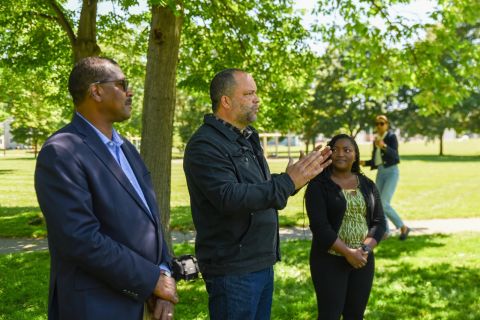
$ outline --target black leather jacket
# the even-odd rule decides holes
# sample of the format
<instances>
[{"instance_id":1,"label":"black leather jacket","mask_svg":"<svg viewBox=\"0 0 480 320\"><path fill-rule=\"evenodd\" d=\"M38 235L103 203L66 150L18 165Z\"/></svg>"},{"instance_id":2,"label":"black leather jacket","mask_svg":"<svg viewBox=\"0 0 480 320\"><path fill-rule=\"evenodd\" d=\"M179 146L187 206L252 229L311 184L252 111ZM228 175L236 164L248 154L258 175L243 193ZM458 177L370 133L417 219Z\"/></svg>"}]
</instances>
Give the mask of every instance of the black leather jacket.
<instances>
[{"instance_id":1,"label":"black leather jacket","mask_svg":"<svg viewBox=\"0 0 480 320\"><path fill-rule=\"evenodd\" d=\"M388 131L384 139L383 138L384 142L387 146L385 150L380 149L384 167L388 167L400 163L398 151L398 141L396 136L392 131ZM370 166L372 170L378 168L375 166L374 155L375 157L376 146L373 142L373 147L372 156L371 160L366 161L365 165Z\"/></svg>"},{"instance_id":2,"label":"black leather jacket","mask_svg":"<svg viewBox=\"0 0 480 320\"><path fill-rule=\"evenodd\" d=\"M305 197L305 204L310 223L310 227L313 236L312 247L324 252L328 251L336 240L341 226L346 209L346 200L339 186L331 179L329 170L326 170L310 181L306 190ZM369 230L369 236L373 237L379 244L386 229L386 222L380 198L379 193L373 181L361 174L359 174L360 189L365 200L367 209L366 219Z\"/></svg>"},{"instance_id":3,"label":"black leather jacket","mask_svg":"<svg viewBox=\"0 0 480 320\"><path fill-rule=\"evenodd\" d=\"M289 196L294 193L294 185L288 174L271 175L261 147L257 132L252 127L253 133L248 140L240 134L232 130L211 115L206 115L203 124L190 139L185 150L184 166L190 197L193 221L197 232L196 239L196 253L203 276L247 273L257 271L273 265L280 258L278 228L278 210L285 207Z\"/></svg>"}]
</instances>

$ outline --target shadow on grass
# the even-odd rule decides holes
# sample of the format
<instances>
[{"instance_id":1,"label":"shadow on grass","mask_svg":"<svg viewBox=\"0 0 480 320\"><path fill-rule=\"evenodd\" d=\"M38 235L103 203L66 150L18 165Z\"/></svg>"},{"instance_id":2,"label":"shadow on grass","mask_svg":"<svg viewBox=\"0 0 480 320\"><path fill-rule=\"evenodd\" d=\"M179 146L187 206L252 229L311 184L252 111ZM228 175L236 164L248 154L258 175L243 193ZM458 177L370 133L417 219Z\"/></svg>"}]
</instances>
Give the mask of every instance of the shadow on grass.
<instances>
[{"instance_id":1,"label":"shadow on grass","mask_svg":"<svg viewBox=\"0 0 480 320\"><path fill-rule=\"evenodd\" d=\"M174 252L176 256L178 256L186 254L190 254L194 253L194 245L189 243L176 243L178 244L174 244Z\"/></svg>"},{"instance_id":2,"label":"shadow on grass","mask_svg":"<svg viewBox=\"0 0 480 320\"><path fill-rule=\"evenodd\" d=\"M180 300L180 303L175 306L175 319L194 319L198 320L203 319L208 319L208 296L205 287L204 282L201 278L196 280L187 282L181 281L177 283L177 289Z\"/></svg>"},{"instance_id":3,"label":"shadow on grass","mask_svg":"<svg viewBox=\"0 0 480 320\"><path fill-rule=\"evenodd\" d=\"M302 213L297 213L296 215L290 216L283 215L279 215L279 223L280 227L292 227L297 226L298 216ZM304 223L308 223L308 220L307 222Z\"/></svg>"},{"instance_id":4,"label":"shadow on grass","mask_svg":"<svg viewBox=\"0 0 480 320\"><path fill-rule=\"evenodd\" d=\"M16 170L7 169L4 169L0 170L0 175L9 174L11 174L15 172Z\"/></svg>"},{"instance_id":5,"label":"shadow on grass","mask_svg":"<svg viewBox=\"0 0 480 320\"><path fill-rule=\"evenodd\" d=\"M376 258L394 260L401 259L402 254L413 255L417 252L427 248L438 248L446 245L439 240L449 237L448 235L438 234L433 235L410 236L408 241L399 241L394 238L382 241L379 246L375 250L375 254ZM310 241L296 240L282 241L282 252L288 252L288 254L282 254L282 261L284 264L293 266L304 263L308 263L310 251Z\"/></svg>"},{"instance_id":6,"label":"shadow on grass","mask_svg":"<svg viewBox=\"0 0 480 320\"><path fill-rule=\"evenodd\" d=\"M280 264L276 266L275 283L275 288L272 309L272 319L303 319L307 320L316 319L317 312L315 292L311 281L307 263L306 268L304 268L305 264L302 266L302 270L295 273L288 273L284 274Z\"/></svg>"},{"instance_id":7,"label":"shadow on grass","mask_svg":"<svg viewBox=\"0 0 480 320\"><path fill-rule=\"evenodd\" d=\"M293 266L306 263L308 264L309 259L311 240L290 240L286 241L281 241L281 255L282 263L288 266Z\"/></svg>"},{"instance_id":8,"label":"shadow on grass","mask_svg":"<svg viewBox=\"0 0 480 320\"><path fill-rule=\"evenodd\" d=\"M480 156L468 156L446 155L442 156L434 155L402 155L400 156L401 160L409 161L413 161L438 162L476 162L480 161Z\"/></svg>"},{"instance_id":9,"label":"shadow on grass","mask_svg":"<svg viewBox=\"0 0 480 320\"><path fill-rule=\"evenodd\" d=\"M191 210L190 206L177 206L171 207L170 226L171 230L182 231L186 231L195 230L191 214ZM280 227L288 227L303 226L308 227L308 219L305 214L302 218L303 212L299 212L295 215L288 216L279 214L279 223Z\"/></svg>"},{"instance_id":10,"label":"shadow on grass","mask_svg":"<svg viewBox=\"0 0 480 320\"><path fill-rule=\"evenodd\" d=\"M17 161L21 160L36 161L36 157L35 159L32 155L32 157L15 157L2 159L2 161Z\"/></svg>"},{"instance_id":11,"label":"shadow on grass","mask_svg":"<svg viewBox=\"0 0 480 320\"><path fill-rule=\"evenodd\" d=\"M413 252L431 248L440 248L445 245L439 242L447 236L443 235L413 236L407 242L393 241L384 241L377 249L376 259L389 262L387 266L377 267L374 286L370 298L365 319L373 320L392 319L425 319L429 320L444 319L480 319L480 286L480 270L474 263L467 266L458 265L458 261L452 261L453 264L441 263L430 263L416 265L399 260L399 253L407 251ZM282 274L277 273L275 281L275 299L278 303L273 306L273 314L275 319L313 319L316 315L316 303L308 269L308 262L310 247L310 241L295 241L282 242L282 261L278 266L285 265L286 268L297 268L305 276L291 275L284 279ZM443 249L448 255L448 248Z\"/></svg>"},{"instance_id":12,"label":"shadow on grass","mask_svg":"<svg viewBox=\"0 0 480 320\"><path fill-rule=\"evenodd\" d=\"M417 267L407 263L401 263L382 270L377 270L375 283L369 303L367 319L476 319L480 319L480 289L478 285L480 281L480 272L478 268L470 267L454 266L444 263Z\"/></svg>"},{"instance_id":13,"label":"shadow on grass","mask_svg":"<svg viewBox=\"0 0 480 320\"><path fill-rule=\"evenodd\" d=\"M402 254L411 255L426 248L436 248L446 246L440 240L451 236L441 234L432 235L410 236L407 241L400 241L396 238L390 238L381 242L375 250L375 256L378 258L382 258L395 260L401 258Z\"/></svg>"},{"instance_id":14,"label":"shadow on grass","mask_svg":"<svg viewBox=\"0 0 480 320\"><path fill-rule=\"evenodd\" d=\"M47 309L48 290L49 276L49 253L45 251L41 252L14 254L0 255L0 291L0 319L16 319L20 320L35 319L47 319Z\"/></svg>"},{"instance_id":15,"label":"shadow on grass","mask_svg":"<svg viewBox=\"0 0 480 320\"><path fill-rule=\"evenodd\" d=\"M46 236L46 226L39 207L6 207L0 206L0 237L34 237L34 238ZM178 206L176 207L172 207L171 216L171 230L184 231L194 230L194 227L189 206Z\"/></svg>"},{"instance_id":16,"label":"shadow on grass","mask_svg":"<svg viewBox=\"0 0 480 320\"><path fill-rule=\"evenodd\" d=\"M0 237L22 237L37 238L46 236L46 227L45 222L39 208L31 206L32 207L0 207Z\"/></svg>"},{"instance_id":17,"label":"shadow on grass","mask_svg":"<svg viewBox=\"0 0 480 320\"><path fill-rule=\"evenodd\" d=\"M465 266L457 261L451 263L438 263L434 261L424 264L416 264L394 260L384 257L378 258L388 263L381 267L377 267L374 284L365 319L372 320L397 319L455 320L460 319L480 319L480 286L480 272L477 261ZM0 301L0 318L11 319L46 319L48 288L49 258L48 252L24 254L0 255ZM287 241L282 244L283 261L276 265L275 286L272 310L272 319L281 320L301 320L314 319L316 315L316 306L315 297L309 274L308 257L311 241ZM179 282L178 287L180 302L176 307L176 319L208 319L208 300L202 279L192 282ZM193 246L189 244L175 245L175 252L180 253L192 252ZM438 235L408 238L413 247L418 240L422 244L422 238L440 239ZM393 247L402 246L403 242L395 241L385 247L385 255L390 251L395 252ZM444 254L454 256L447 246Z\"/></svg>"},{"instance_id":18,"label":"shadow on grass","mask_svg":"<svg viewBox=\"0 0 480 320\"><path fill-rule=\"evenodd\" d=\"M170 226L171 230L182 231L194 230L193 220L192 219L190 206L177 206L175 207L171 207Z\"/></svg>"},{"instance_id":19,"label":"shadow on grass","mask_svg":"<svg viewBox=\"0 0 480 320\"><path fill-rule=\"evenodd\" d=\"M0 217L10 217L20 215L29 212L33 212L37 213L40 215L42 215L38 206L20 207L10 207L0 206Z\"/></svg>"},{"instance_id":20,"label":"shadow on grass","mask_svg":"<svg viewBox=\"0 0 480 320\"><path fill-rule=\"evenodd\" d=\"M273 302L272 309L272 319L313 319L316 312L316 302L313 287L310 280L308 262L309 242L307 241L287 241L285 245L283 252L282 262L277 264L275 268L276 270ZM193 282L178 282L178 290L181 302L176 307L176 317L179 319L208 319L208 298L203 280L200 279ZM183 243L174 245L175 254L178 255L195 252L192 244L187 244Z\"/></svg>"}]
</instances>

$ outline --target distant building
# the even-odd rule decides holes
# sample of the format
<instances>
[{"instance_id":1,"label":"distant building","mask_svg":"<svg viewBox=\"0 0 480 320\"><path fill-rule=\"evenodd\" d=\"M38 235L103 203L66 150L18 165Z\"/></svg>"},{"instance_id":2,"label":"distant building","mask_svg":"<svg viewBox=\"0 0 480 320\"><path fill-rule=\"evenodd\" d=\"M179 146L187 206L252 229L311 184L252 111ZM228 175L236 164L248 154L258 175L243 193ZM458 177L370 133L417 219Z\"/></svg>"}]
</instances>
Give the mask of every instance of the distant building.
<instances>
[{"instance_id":1,"label":"distant building","mask_svg":"<svg viewBox=\"0 0 480 320\"><path fill-rule=\"evenodd\" d=\"M10 125L13 121L13 118L8 118L2 122L0 122L0 149L13 149L17 147L17 143L13 142L13 137L10 131Z\"/></svg>"}]
</instances>

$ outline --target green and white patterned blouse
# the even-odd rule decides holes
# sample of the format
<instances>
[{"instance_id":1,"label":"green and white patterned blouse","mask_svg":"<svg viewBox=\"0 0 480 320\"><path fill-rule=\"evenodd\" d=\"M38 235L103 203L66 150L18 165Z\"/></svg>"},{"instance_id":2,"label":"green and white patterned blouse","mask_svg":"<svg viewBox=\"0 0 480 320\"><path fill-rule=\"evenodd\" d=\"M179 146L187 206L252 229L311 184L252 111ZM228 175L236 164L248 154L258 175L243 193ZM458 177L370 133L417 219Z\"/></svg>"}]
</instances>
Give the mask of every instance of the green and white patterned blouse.
<instances>
[{"instance_id":1,"label":"green and white patterned blouse","mask_svg":"<svg viewBox=\"0 0 480 320\"><path fill-rule=\"evenodd\" d=\"M359 188L352 190L341 189L346 200L346 211L340 228L337 236L350 248L360 248L368 233L368 226L366 220L366 204L362 194ZM335 255L342 255L331 249L328 252Z\"/></svg>"}]
</instances>

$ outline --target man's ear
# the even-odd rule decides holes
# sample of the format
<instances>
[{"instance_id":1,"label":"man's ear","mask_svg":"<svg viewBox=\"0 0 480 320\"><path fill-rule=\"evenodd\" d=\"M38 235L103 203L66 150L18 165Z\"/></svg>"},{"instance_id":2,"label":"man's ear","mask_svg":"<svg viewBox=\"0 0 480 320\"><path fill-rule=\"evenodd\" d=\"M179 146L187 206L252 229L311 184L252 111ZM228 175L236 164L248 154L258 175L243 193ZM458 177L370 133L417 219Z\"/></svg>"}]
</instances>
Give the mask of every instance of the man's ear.
<instances>
[{"instance_id":1,"label":"man's ear","mask_svg":"<svg viewBox=\"0 0 480 320\"><path fill-rule=\"evenodd\" d=\"M222 96L220 100L220 104L223 108L228 109L232 108L231 107L231 99L227 96L223 95L225 96Z\"/></svg>"},{"instance_id":2,"label":"man's ear","mask_svg":"<svg viewBox=\"0 0 480 320\"><path fill-rule=\"evenodd\" d=\"M94 85L93 85L91 86L90 87L90 95L92 99L98 102L102 101L101 100L101 95L100 97L101 91L101 90L98 86Z\"/></svg>"}]
</instances>

